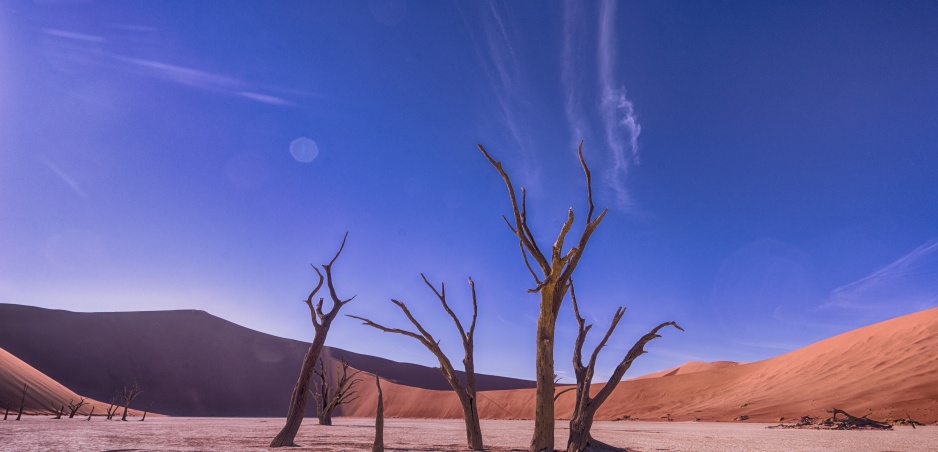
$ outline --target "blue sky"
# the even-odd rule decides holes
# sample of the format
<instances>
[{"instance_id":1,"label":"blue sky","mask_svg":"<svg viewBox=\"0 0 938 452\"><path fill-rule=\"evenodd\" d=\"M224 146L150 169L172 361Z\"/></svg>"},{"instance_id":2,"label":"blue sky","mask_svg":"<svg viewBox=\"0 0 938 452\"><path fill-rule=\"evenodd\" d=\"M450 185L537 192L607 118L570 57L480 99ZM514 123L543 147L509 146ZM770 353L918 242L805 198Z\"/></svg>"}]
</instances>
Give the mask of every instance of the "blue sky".
<instances>
[{"instance_id":1,"label":"blue sky","mask_svg":"<svg viewBox=\"0 0 938 452\"><path fill-rule=\"evenodd\" d=\"M593 173L596 205L610 208L574 276L583 315L604 331L617 305L629 308L597 371L606 376L636 338L661 321L676 320L687 332L667 331L633 367L632 376L698 360L752 361L767 358L860 326L938 305L938 6L933 2L868 3L846 2L430 2L377 0L368 2L133 2L11 1L0 6L0 290L0 301L80 311L200 309L267 333L309 341L313 333L303 299L316 281L308 263L326 263L348 229L349 242L335 269L339 293L359 296L343 311L393 326L408 326L389 298L403 299L457 360L462 352L454 328L418 275L447 283L450 302L469 321L468 275L476 281L479 303L477 371L532 379L537 298L512 235L499 217L511 211L503 182L475 147L481 142L529 192L530 223L539 241L552 244L569 206L585 218L585 183L574 153L580 139ZM335 322L328 344L401 361L434 365L433 356L409 338L385 335L344 317ZM557 372L568 376L575 324L568 300L558 321ZM297 139L308 145L306 155L290 153Z\"/></svg>"}]
</instances>

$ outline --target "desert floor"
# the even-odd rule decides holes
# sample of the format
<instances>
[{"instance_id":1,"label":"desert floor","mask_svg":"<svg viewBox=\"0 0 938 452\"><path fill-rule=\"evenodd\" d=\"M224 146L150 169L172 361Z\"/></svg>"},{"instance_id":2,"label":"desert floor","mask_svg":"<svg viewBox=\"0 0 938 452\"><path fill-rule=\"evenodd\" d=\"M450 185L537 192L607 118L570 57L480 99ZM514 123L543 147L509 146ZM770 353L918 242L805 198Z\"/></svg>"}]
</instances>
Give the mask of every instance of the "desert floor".
<instances>
[{"instance_id":1,"label":"desert floor","mask_svg":"<svg viewBox=\"0 0 938 452\"><path fill-rule=\"evenodd\" d=\"M235 451L264 449L282 425L283 419L260 418L152 418L144 422L71 419L53 420L46 416L30 416L21 421L0 421L0 442L5 450L28 451L107 450ZM901 451L938 451L938 427L898 427L893 431L831 431L766 429L766 423L596 422L594 436L611 444L624 445L635 451ZM462 420L385 419L385 449L395 451L441 451L466 450ZM301 447L288 450L342 451L371 449L374 435L373 418L337 418L333 427L318 426L315 419L305 421L297 440ZM483 434L488 450L523 450L533 430L533 421L483 421ZM558 422L556 446L564 446L567 433L564 422Z\"/></svg>"}]
</instances>

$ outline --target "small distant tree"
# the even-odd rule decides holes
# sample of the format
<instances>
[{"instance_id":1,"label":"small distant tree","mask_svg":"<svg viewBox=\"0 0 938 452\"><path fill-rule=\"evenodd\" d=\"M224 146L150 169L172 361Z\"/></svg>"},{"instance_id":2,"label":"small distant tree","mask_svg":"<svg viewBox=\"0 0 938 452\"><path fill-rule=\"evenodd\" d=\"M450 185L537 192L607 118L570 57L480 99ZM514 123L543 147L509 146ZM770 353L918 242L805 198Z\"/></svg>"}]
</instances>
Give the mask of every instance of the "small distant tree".
<instances>
[{"instance_id":1,"label":"small distant tree","mask_svg":"<svg viewBox=\"0 0 938 452\"><path fill-rule=\"evenodd\" d=\"M573 285L571 280L570 291L572 304L578 327L578 333L575 343L573 362L576 379L576 399L572 416L570 420L570 430L566 452L581 452L591 450L625 450L601 442L591 437L590 431L596 412L612 393L634 360L645 352L644 347L647 343L660 336L657 332L669 325L683 331L681 327L673 321L660 324L637 341L614 370L607 382L595 396L590 396L590 389L599 352L606 344L625 312L623 307L617 308L609 328L591 355L587 365L582 364L582 350L586 336L593 325L586 325L584 320L580 315Z\"/></svg>"},{"instance_id":2,"label":"small distant tree","mask_svg":"<svg viewBox=\"0 0 938 452\"><path fill-rule=\"evenodd\" d=\"M270 447L294 446L294 440L303 420L309 397L308 393L314 369L325 343L327 335L332 323L342 306L352 301L355 297L343 300L338 297L333 282L332 267L344 248L348 234L346 231L339 250L328 264L322 265L333 306L328 312L323 311L323 304L324 300L321 296L314 307L313 301L315 296L323 285L324 279L323 274L316 266L311 265L318 275L319 280L317 285L309 295L305 301L310 311L315 331L315 336L305 356L300 370L300 374L291 397L285 425L271 442Z\"/></svg>"},{"instance_id":3,"label":"small distant tree","mask_svg":"<svg viewBox=\"0 0 938 452\"><path fill-rule=\"evenodd\" d=\"M151 401L145 408L141 419L139 420L141 421L145 421L146 416L148 412L152 407L154 403L154 401Z\"/></svg>"},{"instance_id":4,"label":"small distant tree","mask_svg":"<svg viewBox=\"0 0 938 452\"><path fill-rule=\"evenodd\" d=\"M378 398L376 411L375 432L375 438L372 450L372 452L384 452L384 443L383 436L384 418L383 395L380 385L380 376L376 374L375 379L378 394Z\"/></svg>"},{"instance_id":5,"label":"small distant tree","mask_svg":"<svg viewBox=\"0 0 938 452\"><path fill-rule=\"evenodd\" d=\"M454 322L462 340L464 351L464 357L463 361L466 378L465 385L461 382L451 362L441 349L437 340L416 320L403 302L394 299L390 300L399 307L417 330L419 334L410 331L383 326L363 317L349 316L364 321L364 324L386 332L400 334L416 339L435 355L439 362L441 372L460 400L464 414L468 447L473 450L483 450L483 444L476 397L474 366L474 332L477 315L477 307L476 294L473 281L469 277L469 283L471 290L473 309L472 321L468 332L464 329L463 325L447 303L444 284L439 291L421 274L422 279L438 298L444 309Z\"/></svg>"},{"instance_id":6,"label":"small distant tree","mask_svg":"<svg viewBox=\"0 0 938 452\"><path fill-rule=\"evenodd\" d=\"M106 415L106 420L111 420L116 413L119 408L117 401L117 397L116 395L111 398L109 409L108 407Z\"/></svg>"},{"instance_id":7,"label":"small distant tree","mask_svg":"<svg viewBox=\"0 0 938 452\"><path fill-rule=\"evenodd\" d=\"M80 396L80 400L76 403L74 405L70 399L69 405L69 417L70 419L75 417L79 410L85 403L85 398Z\"/></svg>"},{"instance_id":8,"label":"small distant tree","mask_svg":"<svg viewBox=\"0 0 938 452\"><path fill-rule=\"evenodd\" d=\"M24 384L21 400L18 412L18 414L15 420L17 421L21 420L21 417L23 413L25 406L26 395L28 390L28 385Z\"/></svg>"},{"instance_id":9,"label":"small distant tree","mask_svg":"<svg viewBox=\"0 0 938 452\"><path fill-rule=\"evenodd\" d=\"M319 362L319 371L313 370L320 380L317 390L310 390L317 403L319 425L332 425L332 416L335 409L340 405L349 403L357 399L357 391L353 387L363 380L353 378L362 371L356 371L349 375L348 370L350 366L343 358L341 362L341 370L336 369L335 380L335 390L333 391L329 382L329 375L321 356Z\"/></svg>"},{"instance_id":10,"label":"small distant tree","mask_svg":"<svg viewBox=\"0 0 938 452\"><path fill-rule=\"evenodd\" d=\"M2 420L6 421L7 420L10 408L10 403L8 400L5 405L5 410L4 419Z\"/></svg>"},{"instance_id":11,"label":"small distant tree","mask_svg":"<svg viewBox=\"0 0 938 452\"><path fill-rule=\"evenodd\" d=\"M94 412L96 405L92 404L92 408L87 417L86 421L90 421Z\"/></svg>"},{"instance_id":12,"label":"small distant tree","mask_svg":"<svg viewBox=\"0 0 938 452\"><path fill-rule=\"evenodd\" d=\"M61 418L65 411L65 406L61 404L60 408L56 408L54 404L50 405L51 410L54 415L53 419L61 419Z\"/></svg>"},{"instance_id":13,"label":"small distant tree","mask_svg":"<svg viewBox=\"0 0 938 452\"><path fill-rule=\"evenodd\" d=\"M124 406L121 421L127 421L127 417L129 406L132 402L139 394L143 392L139 385L135 383L134 385L128 387L126 386L121 390L119 398Z\"/></svg>"}]
</instances>

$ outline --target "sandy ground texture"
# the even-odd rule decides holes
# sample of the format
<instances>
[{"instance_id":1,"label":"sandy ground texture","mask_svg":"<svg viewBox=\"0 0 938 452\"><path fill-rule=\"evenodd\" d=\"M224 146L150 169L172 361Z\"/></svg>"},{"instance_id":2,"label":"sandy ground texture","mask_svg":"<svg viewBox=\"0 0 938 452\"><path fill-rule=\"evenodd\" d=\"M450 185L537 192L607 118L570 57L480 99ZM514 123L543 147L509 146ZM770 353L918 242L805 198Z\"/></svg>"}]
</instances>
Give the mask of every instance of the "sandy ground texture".
<instances>
[{"instance_id":1,"label":"sandy ground texture","mask_svg":"<svg viewBox=\"0 0 938 452\"><path fill-rule=\"evenodd\" d=\"M20 421L0 422L0 444L4 450L29 451L96 451L137 450L185 451L243 451L264 449L282 425L283 419L267 418L156 418L145 422L92 420L52 420L45 416L32 416ZM892 431L834 431L765 429L770 424L682 422L607 422L596 422L593 435L612 444L624 445L635 451L883 451L938 451L938 427L899 427ZM463 423L458 420L386 419L385 446L388 451L443 451L466 450ZM325 427L306 420L297 439L300 447L288 450L341 451L371 450L374 434L374 420L366 418L337 418L334 426ZM482 429L487 450L502 451L523 450L533 431L533 421L483 420ZM557 427L556 446L565 446L567 430L561 421Z\"/></svg>"}]
</instances>

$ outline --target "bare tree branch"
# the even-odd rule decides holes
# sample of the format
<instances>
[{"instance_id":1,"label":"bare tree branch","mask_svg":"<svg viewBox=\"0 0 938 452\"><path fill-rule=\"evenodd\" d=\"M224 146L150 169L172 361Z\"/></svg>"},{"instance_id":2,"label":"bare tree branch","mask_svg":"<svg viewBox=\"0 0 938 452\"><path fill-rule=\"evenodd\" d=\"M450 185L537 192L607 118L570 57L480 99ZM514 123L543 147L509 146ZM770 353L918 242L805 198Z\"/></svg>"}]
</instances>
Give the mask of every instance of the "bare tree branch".
<instances>
[{"instance_id":1,"label":"bare tree branch","mask_svg":"<svg viewBox=\"0 0 938 452\"><path fill-rule=\"evenodd\" d=\"M469 278L473 307L472 321L468 332L466 332L461 322L449 305L446 299L445 285L441 283L441 287L438 291L424 274L420 274L423 281L434 293L444 309L454 322L460 335L465 353L463 361L466 378L465 386L460 380L451 362L441 349L439 344L412 314L404 303L395 299L390 300L398 306L419 333L401 329L387 327L362 317L349 315L348 316L360 320L366 325L386 332L404 335L420 341L438 360L440 364L439 369L459 398L463 408L467 434L467 442L470 449L481 450L483 446L476 398L473 353L473 342L478 310L474 282Z\"/></svg>"}]
</instances>

